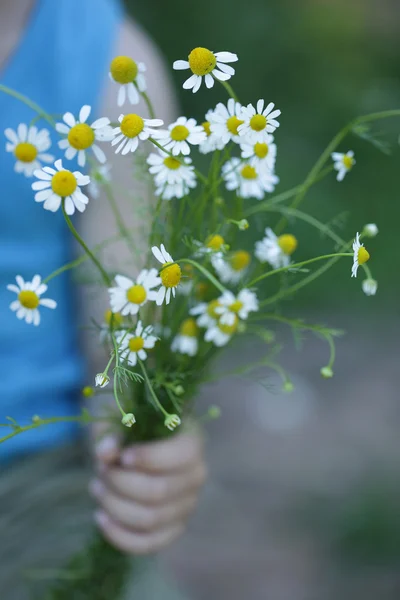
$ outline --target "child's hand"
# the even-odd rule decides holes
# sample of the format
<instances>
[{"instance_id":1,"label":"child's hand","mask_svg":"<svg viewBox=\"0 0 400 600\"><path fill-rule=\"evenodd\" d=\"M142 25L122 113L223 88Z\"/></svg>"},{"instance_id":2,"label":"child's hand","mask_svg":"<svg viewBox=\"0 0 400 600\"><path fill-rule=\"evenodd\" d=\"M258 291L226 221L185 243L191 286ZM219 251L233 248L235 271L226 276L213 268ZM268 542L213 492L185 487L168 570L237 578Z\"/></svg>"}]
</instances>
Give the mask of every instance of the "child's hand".
<instances>
[{"instance_id":1,"label":"child's hand","mask_svg":"<svg viewBox=\"0 0 400 600\"><path fill-rule=\"evenodd\" d=\"M188 518L195 508L200 489L206 479L206 472L200 435L193 431L179 434L167 440L130 446L120 451L116 441L109 437L102 440L96 448L96 456L99 463L99 477L91 482L90 491L99 503L100 507L95 516L98 525L107 539L120 550L134 554L144 554L156 552L171 542L183 532Z\"/></svg>"}]
</instances>

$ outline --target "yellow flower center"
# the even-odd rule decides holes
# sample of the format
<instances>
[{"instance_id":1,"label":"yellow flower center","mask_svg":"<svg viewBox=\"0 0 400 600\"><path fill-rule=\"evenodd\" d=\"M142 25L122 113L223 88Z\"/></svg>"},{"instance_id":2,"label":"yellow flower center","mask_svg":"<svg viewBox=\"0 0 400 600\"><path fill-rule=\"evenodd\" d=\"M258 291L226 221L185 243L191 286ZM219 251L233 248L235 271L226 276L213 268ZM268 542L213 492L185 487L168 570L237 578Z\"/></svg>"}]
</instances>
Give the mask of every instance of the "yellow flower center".
<instances>
[{"instance_id":1,"label":"yellow flower center","mask_svg":"<svg viewBox=\"0 0 400 600\"><path fill-rule=\"evenodd\" d=\"M110 70L112 76L115 81L121 84L126 84L133 81L136 77L138 72L138 67L135 61L129 57L125 56L118 56L113 59L111 63Z\"/></svg>"},{"instance_id":2,"label":"yellow flower center","mask_svg":"<svg viewBox=\"0 0 400 600\"><path fill-rule=\"evenodd\" d=\"M136 336L138 337L132 337L129 341L129 348L131 352L137 352L143 349L144 345L144 339L140 336Z\"/></svg>"},{"instance_id":3,"label":"yellow flower center","mask_svg":"<svg viewBox=\"0 0 400 600\"><path fill-rule=\"evenodd\" d=\"M237 300L236 299L229 307L230 311L236 313L237 313L243 308L243 304L241 301Z\"/></svg>"},{"instance_id":4,"label":"yellow flower center","mask_svg":"<svg viewBox=\"0 0 400 600\"><path fill-rule=\"evenodd\" d=\"M268 144L264 143L256 143L254 146L254 152L257 157L261 159L265 158L268 154L269 150Z\"/></svg>"},{"instance_id":5,"label":"yellow flower center","mask_svg":"<svg viewBox=\"0 0 400 600\"><path fill-rule=\"evenodd\" d=\"M365 263L369 260L370 256L370 255L364 246L361 246L358 251L358 264L361 265Z\"/></svg>"},{"instance_id":6,"label":"yellow flower center","mask_svg":"<svg viewBox=\"0 0 400 600\"><path fill-rule=\"evenodd\" d=\"M171 131L170 136L171 134L171 139L175 141L181 141L186 140L190 133L187 127L183 125L176 125Z\"/></svg>"},{"instance_id":7,"label":"yellow flower center","mask_svg":"<svg viewBox=\"0 0 400 600\"><path fill-rule=\"evenodd\" d=\"M231 266L235 271L239 271L243 270L250 264L251 258L250 254L246 251L240 250L232 254L229 260Z\"/></svg>"},{"instance_id":8,"label":"yellow flower center","mask_svg":"<svg viewBox=\"0 0 400 600\"><path fill-rule=\"evenodd\" d=\"M181 164L179 160L173 157L169 156L165 158L163 162L166 167L171 170L175 170L179 168Z\"/></svg>"},{"instance_id":9,"label":"yellow flower center","mask_svg":"<svg viewBox=\"0 0 400 600\"><path fill-rule=\"evenodd\" d=\"M210 123L207 121L206 121L202 123L203 128L207 135L208 136L212 135L211 134Z\"/></svg>"},{"instance_id":10,"label":"yellow flower center","mask_svg":"<svg viewBox=\"0 0 400 600\"><path fill-rule=\"evenodd\" d=\"M68 134L68 141L72 147L78 150L83 150L91 146L95 140L95 135L93 130L90 126L85 123L80 123L71 128Z\"/></svg>"},{"instance_id":11,"label":"yellow flower center","mask_svg":"<svg viewBox=\"0 0 400 600\"><path fill-rule=\"evenodd\" d=\"M164 263L162 271L160 272L160 276L163 286L167 288L172 288L178 286L179 282L180 282L182 273L179 265L175 263Z\"/></svg>"},{"instance_id":12,"label":"yellow flower center","mask_svg":"<svg viewBox=\"0 0 400 600\"><path fill-rule=\"evenodd\" d=\"M40 301L38 296L35 292L28 290L24 290L19 293L18 298L19 301L22 306L29 309L35 309L39 305L39 301Z\"/></svg>"},{"instance_id":13,"label":"yellow flower center","mask_svg":"<svg viewBox=\"0 0 400 600\"><path fill-rule=\"evenodd\" d=\"M344 165L346 169L350 170L352 167L354 163L354 158L350 156L346 155L345 155L342 160L343 164Z\"/></svg>"},{"instance_id":14,"label":"yellow flower center","mask_svg":"<svg viewBox=\"0 0 400 600\"><path fill-rule=\"evenodd\" d=\"M296 250L298 243L298 242L295 236L291 234L284 234L278 237L278 244L281 249L286 255L290 255Z\"/></svg>"},{"instance_id":15,"label":"yellow flower center","mask_svg":"<svg viewBox=\"0 0 400 600\"><path fill-rule=\"evenodd\" d=\"M256 179L257 177L257 173L255 168L249 165L246 165L242 168L241 173L242 177L246 179Z\"/></svg>"},{"instance_id":16,"label":"yellow flower center","mask_svg":"<svg viewBox=\"0 0 400 600\"><path fill-rule=\"evenodd\" d=\"M20 161L26 163L32 162L36 157L38 153L37 148L33 144L29 143L19 143L16 147L14 151L15 157Z\"/></svg>"},{"instance_id":17,"label":"yellow flower center","mask_svg":"<svg viewBox=\"0 0 400 600\"><path fill-rule=\"evenodd\" d=\"M239 119L237 116L232 116L230 117L229 117L226 123L226 125L230 133L234 135L238 135L238 128L244 121Z\"/></svg>"},{"instance_id":18,"label":"yellow flower center","mask_svg":"<svg viewBox=\"0 0 400 600\"><path fill-rule=\"evenodd\" d=\"M260 114L255 114L250 120L250 126L253 130L257 131L261 131L265 128L267 124L267 120L266 117Z\"/></svg>"},{"instance_id":19,"label":"yellow flower center","mask_svg":"<svg viewBox=\"0 0 400 600\"><path fill-rule=\"evenodd\" d=\"M219 314L216 312L215 312L218 307L220 307L220 304L217 299L210 301L207 307L207 312L210 317L214 319L218 319L219 318Z\"/></svg>"},{"instance_id":20,"label":"yellow flower center","mask_svg":"<svg viewBox=\"0 0 400 600\"><path fill-rule=\"evenodd\" d=\"M77 186L77 182L76 178L73 173L67 170L63 170L56 173L52 178L51 182L51 186L55 194L61 197L65 197L69 196L76 190Z\"/></svg>"},{"instance_id":21,"label":"yellow flower center","mask_svg":"<svg viewBox=\"0 0 400 600\"><path fill-rule=\"evenodd\" d=\"M147 294L145 288L141 285L133 285L127 290L126 295L128 302L135 304L141 304L146 300Z\"/></svg>"},{"instance_id":22,"label":"yellow flower center","mask_svg":"<svg viewBox=\"0 0 400 600\"><path fill-rule=\"evenodd\" d=\"M213 251L217 251L221 249L225 242L224 238L221 235L218 234L211 236L207 239L206 247L212 249Z\"/></svg>"},{"instance_id":23,"label":"yellow flower center","mask_svg":"<svg viewBox=\"0 0 400 600\"><path fill-rule=\"evenodd\" d=\"M228 335L231 335L235 333L237 329L238 323L239 321L237 316L235 314L235 321L230 325L219 323L218 322L218 327L220 331Z\"/></svg>"},{"instance_id":24,"label":"yellow flower center","mask_svg":"<svg viewBox=\"0 0 400 600\"><path fill-rule=\"evenodd\" d=\"M196 321L192 318L187 318L182 324L180 328L180 333L183 335L190 337L196 337L198 332L198 328L196 324Z\"/></svg>"},{"instance_id":25,"label":"yellow flower center","mask_svg":"<svg viewBox=\"0 0 400 600\"><path fill-rule=\"evenodd\" d=\"M188 58L190 68L195 75L203 76L211 72L215 68L217 60L214 54L210 50L200 47L196 47L198 48L193 49L189 55Z\"/></svg>"},{"instance_id":26,"label":"yellow flower center","mask_svg":"<svg viewBox=\"0 0 400 600\"><path fill-rule=\"evenodd\" d=\"M120 127L121 131L126 137L131 138L137 137L144 129L144 121L139 115L135 114L128 114L123 117L121 124L120 122Z\"/></svg>"},{"instance_id":27,"label":"yellow flower center","mask_svg":"<svg viewBox=\"0 0 400 600\"><path fill-rule=\"evenodd\" d=\"M111 319L112 317L113 327L118 327L122 324L123 318L121 314L122 313L116 312L118 313L113 313L109 308L104 314L104 319L106 324L109 325L111 324Z\"/></svg>"}]
</instances>

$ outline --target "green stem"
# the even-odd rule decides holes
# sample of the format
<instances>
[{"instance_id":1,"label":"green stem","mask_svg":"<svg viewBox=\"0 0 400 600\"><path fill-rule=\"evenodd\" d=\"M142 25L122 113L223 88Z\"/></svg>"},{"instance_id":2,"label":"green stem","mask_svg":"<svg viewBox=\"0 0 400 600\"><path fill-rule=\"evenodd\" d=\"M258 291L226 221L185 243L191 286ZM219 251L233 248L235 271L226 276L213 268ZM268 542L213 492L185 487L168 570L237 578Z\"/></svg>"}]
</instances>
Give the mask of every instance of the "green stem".
<instances>
[{"instance_id":1,"label":"green stem","mask_svg":"<svg viewBox=\"0 0 400 600\"><path fill-rule=\"evenodd\" d=\"M25 426L14 426L10 424L0 424L1 427L13 427L13 431L6 436L0 438L0 444L14 437L19 434L42 426L59 423L66 422L74 422L78 423L87 424L92 422L105 421L109 421L109 417L92 417L86 413L78 416L54 417L43 419L36 419L32 424Z\"/></svg>"},{"instance_id":2,"label":"green stem","mask_svg":"<svg viewBox=\"0 0 400 600\"><path fill-rule=\"evenodd\" d=\"M293 263L288 265L265 273L251 281L247 286L247 287L251 288L257 283L273 275L290 270L300 268L306 265L311 264L318 261L327 259L335 257L352 257L354 253L334 253L320 256L297 263Z\"/></svg>"},{"instance_id":3,"label":"green stem","mask_svg":"<svg viewBox=\"0 0 400 600\"><path fill-rule=\"evenodd\" d=\"M147 93L145 92L139 92L143 98L145 102L148 109L149 115L151 119L154 119L155 117L155 113L154 108L150 99Z\"/></svg>"},{"instance_id":4,"label":"green stem","mask_svg":"<svg viewBox=\"0 0 400 600\"><path fill-rule=\"evenodd\" d=\"M198 270L223 294L226 290L214 276L204 267L196 261L189 259L180 259L174 262L179 263L187 263L192 265Z\"/></svg>"},{"instance_id":5,"label":"green stem","mask_svg":"<svg viewBox=\"0 0 400 600\"><path fill-rule=\"evenodd\" d=\"M121 413L124 418L126 414L120 403L117 390L118 376L119 358L118 349L115 337L112 332L111 335L114 351L115 360L114 379L113 384L114 398L116 402L117 406ZM112 355L109 364L110 364L112 360L113 356Z\"/></svg>"},{"instance_id":6,"label":"green stem","mask_svg":"<svg viewBox=\"0 0 400 600\"><path fill-rule=\"evenodd\" d=\"M138 358L138 361L144 376L147 385L151 395L156 405L162 413L163 413L165 417L169 417L169 414L164 408L158 399L158 398L155 392L151 383L144 365L142 361Z\"/></svg>"},{"instance_id":7,"label":"green stem","mask_svg":"<svg viewBox=\"0 0 400 600\"><path fill-rule=\"evenodd\" d=\"M221 85L225 88L229 96L235 100L237 102L239 102L239 100L231 85L226 81L224 81L218 80Z\"/></svg>"},{"instance_id":8,"label":"green stem","mask_svg":"<svg viewBox=\"0 0 400 600\"><path fill-rule=\"evenodd\" d=\"M8 95L13 97L22 102L38 114L38 115L49 123L51 127L55 128L55 122L53 118L37 104L22 94L0 83L0 91Z\"/></svg>"},{"instance_id":9,"label":"green stem","mask_svg":"<svg viewBox=\"0 0 400 600\"><path fill-rule=\"evenodd\" d=\"M76 240L82 247L87 254L98 269L102 276L103 280L107 287L111 287L111 280L106 272L98 260L95 256L89 249L86 244L76 230L71 221L65 210L64 202L62 202L62 209L64 217L69 228L72 234Z\"/></svg>"}]
</instances>

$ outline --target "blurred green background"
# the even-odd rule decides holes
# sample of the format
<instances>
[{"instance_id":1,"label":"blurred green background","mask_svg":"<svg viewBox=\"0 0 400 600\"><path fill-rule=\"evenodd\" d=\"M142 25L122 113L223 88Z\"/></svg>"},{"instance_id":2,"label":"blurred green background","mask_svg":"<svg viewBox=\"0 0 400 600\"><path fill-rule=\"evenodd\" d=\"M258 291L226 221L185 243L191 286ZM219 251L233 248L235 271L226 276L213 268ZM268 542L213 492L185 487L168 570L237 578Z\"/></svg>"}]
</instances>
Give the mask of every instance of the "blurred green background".
<instances>
[{"instance_id":1,"label":"blurred green background","mask_svg":"<svg viewBox=\"0 0 400 600\"><path fill-rule=\"evenodd\" d=\"M185 58L193 47L201 45L214 50L230 50L240 55L232 85L243 103L254 102L260 97L273 102L282 110L281 125L275 136L278 147L277 173L282 181L276 191L283 191L301 182L314 162L335 133L352 118L367 113L400 107L398 32L400 4L397 0L238 0L193 1L177 0L172 2L127 0L129 11L145 28L156 41L169 65L176 59ZM378 314L382 310L398 313L396 298L399 291L397 233L400 214L399 181L400 177L398 136L400 129L400 119L380 121L373 126L374 132L391 144L391 155L387 156L368 143L354 136L349 137L338 150L355 149L357 165L340 185L333 175L310 192L302 207L325 223L349 211L340 233L347 240L367 222L377 222L381 235L368 242L372 273L379 282L378 295L372 298L365 297L360 290L361 278L354 282L349 276L349 266L341 263L299 294L296 301L309 307L325 306L345 310L356 303L358 313ZM207 109L227 97L220 85L209 91L204 88L195 95L182 89L182 74L171 69L184 113L203 121ZM300 224L292 228L300 240L298 259L331 249L330 245ZM252 236L262 237L253 229ZM263 215L262 227L267 224Z\"/></svg>"}]
</instances>

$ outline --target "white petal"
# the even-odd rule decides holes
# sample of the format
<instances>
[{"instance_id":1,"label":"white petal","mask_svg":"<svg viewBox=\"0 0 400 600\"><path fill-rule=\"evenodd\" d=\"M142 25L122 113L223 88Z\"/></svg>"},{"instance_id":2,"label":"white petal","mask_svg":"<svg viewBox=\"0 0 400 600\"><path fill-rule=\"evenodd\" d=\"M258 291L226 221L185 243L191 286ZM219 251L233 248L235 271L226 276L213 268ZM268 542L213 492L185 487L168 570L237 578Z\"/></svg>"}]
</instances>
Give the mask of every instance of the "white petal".
<instances>
[{"instance_id":1,"label":"white petal","mask_svg":"<svg viewBox=\"0 0 400 600\"><path fill-rule=\"evenodd\" d=\"M34 198L36 202L42 202L46 200L53 195L54 195L52 190L51 188L47 188L47 189L40 191L35 194Z\"/></svg>"},{"instance_id":2,"label":"white petal","mask_svg":"<svg viewBox=\"0 0 400 600\"><path fill-rule=\"evenodd\" d=\"M166 291L166 289L163 285L159 290L157 294L156 304L159 306L162 305L163 302L165 297Z\"/></svg>"},{"instance_id":3,"label":"white petal","mask_svg":"<svg viewBox=\"0 0 400 600\"><path fill-rule=\"evenodd\" d=\"M85 166L86 162L86 155L84 150L80 150L78 153L78 165L83 168ZM66 156L67 158L67 154L66 152Z\"/></svg>"},{"instance_id":4,"label":"white petal","mask_svg":"<svg viewBox=\"0 0 400 600\"><path fill-rule=\"evenodd\" d=\"M22 123L18 125L17 131L19 139L21 142L25 142L27 138L28 129L26 124Z\"/></svg>"},{"instance_id":5,"label":"white petal","mask_svg":"<svg viewBox=\"0 0 400 600\"><path fill-rule=\"evenodd\" d=\"M17 135L15 131L10 128L7 128L4 132L6 137L15 145L18 144L19 140Z\"/></svg>"},{"instance_id":6,"label":"white petal","mask_svg":"<svg viewBox=\"0 0 400 600\"><path fill-rule=\"evenodd\" d=\"M68 139L63 139L58 142L58 144L59 148L63 150L64 150L70 146Z\"/></svg>"},{"instance_id":7,"label":"white petal","mask_svg":"<svg viewBox=\"0 0 400 600\"><path fill-rule=\"evenodd\" d=\"M216 66L223 72L226 73L231 76L232 76L235 74L235 70L230 66L223 63L218 63L218 61Z\"/></svg>"},{"instance_id":8,"label":"white petal","mask_svg":"<svg viewBox=\"0 0 400 600\"><path fill-rule=\"evenodd\" d=\"M51 183L48 181L37 181L32 184L32 189L36 191L39 190L43 190L51 187Z\"/></svg>"},{"instance_id":9,"label":"white petal","mask_svg":"<svg viewBox=\"0 0 400 600\"><path fill-rule=\"evenodd\" d=\"M103 117L96 120L91 124L91 128L94 129L100 129L102 128L110 125L110 121L107 117Z\"/></svg>"},{"instance_id":10,"label":"white petal","mask_svg":"<svg viewBox=\"0 0 400 600\"><path fill-rule=\"evenodd\" d=\"M229 80L231 76L225 73L223 73L217 69L214 69L212 73L214 77L215 77L221 81L225 81Z\"/></svg>"},{"instance_id":11,"label":"white petal","mask_svg":"<svg viewBox=\"0 0 400 600\"><path fill-rule=\"evenodd\" d=\"M55 194L52 194L44 203L43 208L52 212L56 212L60 207L61 203L61 198Z\"/></svg>"},{"instance_id":12,"label":"white petal","mask_svg":"<svg viewBox=\"0 0 400 600\"><path fill-rule=\"evenodd\" d=\"M197 82L195 84L192 89L192 92L195 93L200 89L202 81L202 77L198 76Z\"/></svg>"},{"instance_id":13,"label":"white petal","mask_svg":"<svg viewBox=\"0 0 400 600\"><path fill-rule=\"evenodd\" d=\"M40 300L40 305L44 306L51 309L55 309L57 307L57 303L55 300L47 298L44 298Z\"/></svg>"},{"instance_id":14,"label":"white petal","mask_svg":"<svg viewBox=\"0 0 400 600\"><path fill-rule=\"evenodd\" d=\"M62 134L68 134L70 130L70 126L69 128L65 123L57 123L55 127L56 131Z\"/></svg>"},{"instance_id":15,"label":"white petal","mask_svg":"<svg viewBox=\"0 0 400 600\"><path fill-rule=\"evenodd\" d=\"M206 87L210 89L211 88L214 86L214 79L211 74L206 74L205 79L205 81Z\"/></svg>"},{"instance_id":16,"label":"white petal","mask_svg":"<svg viewBox=\"0 0 400 600\"><path fill-rule=\"evenodd\" d=\"M168 305L170 303L171 293L171 288L168 288L166 292L166 304Z\"/></svg>"},{"instance_id":17,"label":"white petal","mask_svg":"<svg viewBox=\"0 0 400 600\"><path fill-rule=\"evenodd\" d=\"M79 113L79 120L81 123L85 123L90 114L91 110L91 109L90 105L83 105Z\"/></svg>"},{"instance_id":18,"label":"white petal","mask_svg":"<svg viewBox=\"0 0 400 600\"><path fill-rule=\"evenodd\" d=\"M173 69L176 70L184 70L189 68L189 62L184 60L175 60L173 64Z\"/></svg>"},{"instance_id":19,"label":"white petal","mask_svg":"<svg viewBox=\"0 0 400 600\"><path fill-rule=\"evenodd\" d=\"M65 158L68 160L72 160L76 155L78 151L78 150L70 146L71 147L68 147L65 153Z\"/></svg>"},{"instance_id":20,"label":"white petal","mask_svg":"<svg viewBox=\"0 0 400 600\"><path fill-rule=\"evenodd\" d=\"M72 113L68 112L63 115L63 119L66 124L70 127L72 128L73 127L76 125L76 121L75 118Z\"/></svg>"},{"instance_id":21,"label":"white petal","mask_svg":"<svg viewBox=\"0 0 400 600\"><path fill-rule=\"evenodd\" d=\"M106 162L106 156L102 149L98 146L95 143L92 147L93 152L99 162L103 164Z\"/></svg>"},{"instance_id":22,"label":"white petal","mask_svg":"<svg viewBox=\"0 0 400 600\"><path fill-rule=\"evenodd\" d=\"M117 103L118 106L122 106L125 102L126 98L126 94L125 85L121 85L118 92Z\"/></svg>"},{"instance_id":23,"label":"white petal","mask_svg":"<svg viewBox=\"0 0 400 600\"><path fill-rule=\"evenodd\" d=\"M40 323L40 314L39 310L35 309L33 312L33 324L34 326L38 326Z\"/></svg>"},{"instance_id":24,"label":"white petal","mask_svg":"<svg viewBox=\"0 0 400 600\"><path fill-rule=\"evenodd\" d=\"M69 196L64 199L64 205L66 214L70 216L74 214L75 210L75 206L70 196Z\"/></svg>"},{"instance_id":25,"label":"white petal","mask_svg":"<svg viewBox=\"0 0 400 600\"><path fill-rule=\"evenodd\" d=\"M232 62L236 62L238 60L238 56L236 54L229 52L224 51L222 52L218 52L214 53L218 61L226 63Z\"/></svg>"},{"instance_id":26,"label":"white petal","mask_svg":"<svg viewBox=\"0 0 400 600\"><path fill-rule=\"evenodd\" d=\"M194 87L197 83L197 82L199 78L201 82L201 77L195 74L192 74L183 84L183 88L186 89L190 89Z\"/></svg>"},{"instance_id":27,"label":"white petal","mask_svg":"<svg viewBox=\"0 0 400 600\"><path fill-rule=\"evenodd\" d=\"M139 102L139 95L137 90L134 84L132 82L127 85L127 93L129 102L133 105L138 104Z\"/></svg>"}]
</instances>

